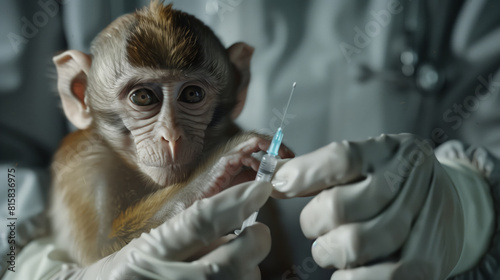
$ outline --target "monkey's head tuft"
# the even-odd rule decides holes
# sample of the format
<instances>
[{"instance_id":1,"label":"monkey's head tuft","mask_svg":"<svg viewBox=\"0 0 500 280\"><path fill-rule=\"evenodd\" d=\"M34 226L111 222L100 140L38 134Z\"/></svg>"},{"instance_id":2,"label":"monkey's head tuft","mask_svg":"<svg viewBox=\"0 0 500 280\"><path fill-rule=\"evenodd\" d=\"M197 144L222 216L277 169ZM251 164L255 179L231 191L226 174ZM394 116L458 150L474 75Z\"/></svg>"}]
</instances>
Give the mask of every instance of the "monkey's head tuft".
<instances>
[{"instance_id":1,"label":"monkey's head tuft","mask_svg":"<svg viewBox=\"0 0 500 280\"><path fill-rule=\"evenodd\" d=\"M165 6L159 1L152 1L149 7L146 7L134 13L136 20L135 26L131 30L130 36L127 40L127 57L132 66L139 67L147 67L186 70L202 61L201 45L198 41L199 33L204 27L203 23L192 16L180 11L172 9L172 4Z\"/></svg>"}]
</instances>

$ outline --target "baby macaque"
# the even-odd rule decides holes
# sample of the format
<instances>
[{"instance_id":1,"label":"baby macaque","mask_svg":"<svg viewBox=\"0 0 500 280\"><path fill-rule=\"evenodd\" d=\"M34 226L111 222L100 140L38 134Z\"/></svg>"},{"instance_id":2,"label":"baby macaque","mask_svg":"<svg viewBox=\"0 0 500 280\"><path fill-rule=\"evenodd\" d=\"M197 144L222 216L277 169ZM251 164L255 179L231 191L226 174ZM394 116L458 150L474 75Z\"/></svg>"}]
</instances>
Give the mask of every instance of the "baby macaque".
<instances>
[{"instance_id":1,"label":"baby macaque","mask_svg":"<svg viewBox=\"0 0 500 280\"><path fill-rule=\"evenodd\" d=\"M66 249L74 260L83 265L88 265L120 249L134 238L157 226L191 205L196 200L213 195L237 183L252 179L260 163L250 154L267 149L270 140L253 133L241 133L233 121L243 109L249 80L249 62L254 49L243 43L236 43L226 50L211 30L195 17L173 9L171 5L164 6L160 1L153 1L149 6L118 18L100 33L91 44L91 56L72 49L54 57L58 75L58 89L66 116L79 130L66 137L55 156L52 167L53 177L51 213L52 224L58 245ZM293 155L284 147L279 153L283 158Z\"/></svg>"}]
</instances>

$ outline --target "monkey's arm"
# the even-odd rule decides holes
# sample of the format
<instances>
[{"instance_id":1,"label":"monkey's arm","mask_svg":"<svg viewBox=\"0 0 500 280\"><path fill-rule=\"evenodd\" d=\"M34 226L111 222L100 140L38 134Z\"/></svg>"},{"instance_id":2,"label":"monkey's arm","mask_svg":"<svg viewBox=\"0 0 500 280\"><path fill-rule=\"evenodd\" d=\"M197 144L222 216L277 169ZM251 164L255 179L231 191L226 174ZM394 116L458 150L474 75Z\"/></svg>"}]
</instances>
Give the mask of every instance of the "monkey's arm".
<instances>
[{"instance_id":1,"label":"monkey's arm","mask_svg":"<svg viewBox=\"0 0 500 280\"><path fill-rule=\"evenodd\" d=\"M95 195L99 193L99 181L104 182L103 178L96 173L95 164L107 153L94 133L89 130L75 132L67 136L63 141L58 151L55 155L52 165L52 180L50 212L53 233L56 238L57 246L67 249L71 257L81 263L88 263L89 256L95 256L99 231L99 223L102 218L103 210L99 211L98 201ZM105 163L101 163L101 170Z\"/></svg>"},{"instance_id":2,"label":"monkey's arm","mask_svg":"<svg viewBox=\"0 0 500 280\"><path fill-rule=\"evenodd\" d=\"M125 164L106 144L100 136L91 129L75 131L65 138L54 158L52 166L52 176L51 207L50 212L52 227L58 246L67 249L71 257L79 263L87 265L103 257L103 245L108 244L113 219L126 209L127 205L132 205L151 192L151 186L145 186L143 176Z\"/></svg>"}]
</instances>

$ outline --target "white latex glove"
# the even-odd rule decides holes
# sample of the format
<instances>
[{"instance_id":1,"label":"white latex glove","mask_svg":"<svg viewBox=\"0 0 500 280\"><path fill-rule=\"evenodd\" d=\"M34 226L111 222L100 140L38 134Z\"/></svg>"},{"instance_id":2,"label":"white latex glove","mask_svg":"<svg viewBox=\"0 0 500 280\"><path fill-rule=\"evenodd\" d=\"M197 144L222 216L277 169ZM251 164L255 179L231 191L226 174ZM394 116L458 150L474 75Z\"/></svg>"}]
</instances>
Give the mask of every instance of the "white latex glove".
<instances>
[{"instance_id":1,"label":"white latex glove","mask_svg":"<svg viewBox=\"0 0 500 280\"><path fill-rule=\"evenodd\" d=\"M233 187L212 197L200 200L187 209L148 233L144 233L119 251L105 258L86 268L80 268L73 266L66 266L52 279L101 279L105 280L120 279L260 279L260 272L257 265L262 261L269 252L271 243L269 230L264 224L256 224L246 229L241 235L209 252L193 261L193 257L198 256L221 237L239 227L244 219L263 205L271 193L271 184L264 182L248 182Z\"/></svg>"},{"instance_id":2,"label":"white latex glove","mask_svg":"<svg viewBox=\"0 0 500 280\"><path fill-rule=\"evenodd\" d=\"M408 134L395 135L385 135L362 142L351 142L333 143L318 150L283 163L274 176L273 183L278 191L272 196L279 197L290 197L317 194L301 212L300 221L302 230L306 237L316 240L312 247L312 256L321 267L338 267L331 279L406 279L420 279L431 280L444 279L473 267L484 253L490 241L493 223L493 208L488 185L478 173L466 164L452 163L443 166L437 160L429 143L419 140Z\"/></svg>"}]
</instances>

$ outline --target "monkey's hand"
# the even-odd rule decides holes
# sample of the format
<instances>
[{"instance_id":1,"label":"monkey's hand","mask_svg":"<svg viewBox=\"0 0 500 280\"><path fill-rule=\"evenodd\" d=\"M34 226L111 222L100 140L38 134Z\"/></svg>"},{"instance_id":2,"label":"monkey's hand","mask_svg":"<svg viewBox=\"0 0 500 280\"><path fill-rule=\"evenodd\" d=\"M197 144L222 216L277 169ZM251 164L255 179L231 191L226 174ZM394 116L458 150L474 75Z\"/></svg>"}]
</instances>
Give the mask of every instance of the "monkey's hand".
<instances>
[{"instance_id":1,"label":"monkey's hand","mask_svg":"<svg viewBox=\"0 0 500 280\"><path fill-rule=\"evenodd\" d=\"M209 197L231 186L247 181L254 180L260 164L259 160L252 156L255 152L266 151L269 147L271 143L271 137L254 133L243 133L231 139L227 145L212 158L217 159L215 163L209 161L210 168L204 168L205 171L193 181L195 185L200 186L204 197ZM288 149L285 145L281 145L279 152L280 158L290 158L294 157L294 153Z\"/></svg>"},{"instance_id":2,"label":"monkey's hand","mask_svg":"<svg viewBox=\"0 0 500 280\"><path fill-rule=\"evenodd\" d=\"M270 183L264 182L250 182L241 184L210 198L203 199L196 202L185 211L174 217L148 233L144 233L120 250L86 268L65 267L52 279L144 279L260 279L260 271L257 265L262 261L269 251L271 242L269 230L264 224L256 224L248 228L238 237L231 236L232 241L219 246L193 261L186 261L204 250L227 233L240 226L244 219L263 205L269 197L272 188Z\"/></svg>"}]
</instances>

